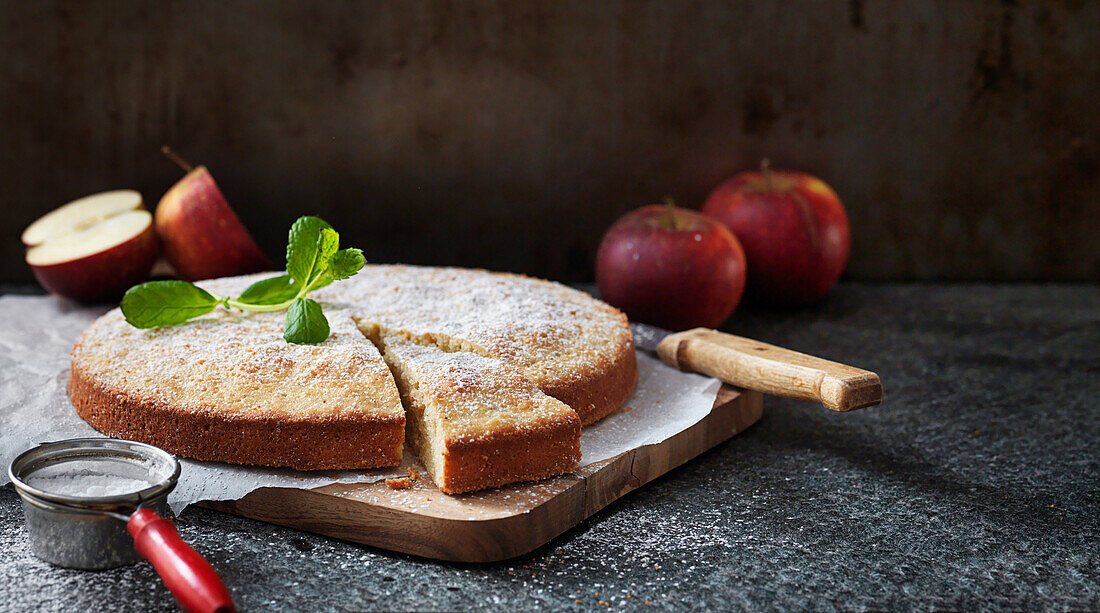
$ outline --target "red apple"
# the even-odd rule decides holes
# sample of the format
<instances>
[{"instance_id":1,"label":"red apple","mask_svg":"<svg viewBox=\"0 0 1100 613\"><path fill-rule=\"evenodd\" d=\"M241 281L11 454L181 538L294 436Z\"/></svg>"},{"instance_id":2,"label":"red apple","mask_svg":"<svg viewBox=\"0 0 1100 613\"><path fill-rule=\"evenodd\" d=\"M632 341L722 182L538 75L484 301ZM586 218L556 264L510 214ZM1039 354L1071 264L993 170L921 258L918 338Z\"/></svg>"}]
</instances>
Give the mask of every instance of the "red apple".
<instances>
[{"instance_id":1,"label":"red apple","mask_svg":"<svg viewBox=\"0 0 1100 613\"><path fill-rule=\"evenodd\" d=\"M748 260L748 279L747 296L751 299L779 305L802 305L820 300L839 279L847 263L850 247L850 229L845 209L834 191L820 179L800 172L770 169L765 159L761 171L740 173L717 187L704 202L703 212L723 222L740 240Z\"/></svg>"},{"instance_id":2,"label":"red apple","mask_svg":"<svg viewBox=\"0 0 1100 613\"><path fill-rule=\"evenodd\" d=\"M739 302L745 285L745 256L737 239L720 223L704 215L669 205L650 205L631 212L617 220L604 236L597 255L597 283L604 300L622 310L631 318L673 330L681 330L694 327L716 327L728 318Z\"/></svg>"},{"instance_id":3,"label":"red apple","mask_svg":"<svg viewBox=\"0 0 1100 613\"><path fill-rule=\"evenodd\" d=\"M139 193L127 189L92 195L70 203L40 218L23 232L22 241L29 246L26 258L40 284L49 291L83 302L92 303L117 299L128 288L146 279L157 255L157 242L151 213L142 209L142 199Z\"/></svg>"},{"instance_id":4,"label":"red apple","mask_svg":"<svg viewBox=\"0 0 1100 613\"><path fill-rule=\"evenodd\" d=\"M188 280L196 280L251 273L272 269L271 263L261 251L229 205L206 168L200 166L192 169L163 196L155 212L156 230L163 244L165 255L180 276Z\"/></svg>"}]
</instances>

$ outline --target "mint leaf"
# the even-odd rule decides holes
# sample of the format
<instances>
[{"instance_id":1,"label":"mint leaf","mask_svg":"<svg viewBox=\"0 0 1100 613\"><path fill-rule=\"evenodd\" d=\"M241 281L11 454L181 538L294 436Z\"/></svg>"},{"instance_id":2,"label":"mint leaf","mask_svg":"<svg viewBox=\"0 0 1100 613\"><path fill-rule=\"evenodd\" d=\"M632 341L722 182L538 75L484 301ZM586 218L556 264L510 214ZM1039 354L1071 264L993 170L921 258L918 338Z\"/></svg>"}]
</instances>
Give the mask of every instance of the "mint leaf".
<instances>
[{"instance_id":1,"label":"mint leaf","mask_svg":"<svg viewBox=\"0 0 1100 613\"><path fill-rule=\"evenodd\" d=\"M330 261L328 271L335 280L343 280L355 275L365 264L365 257L360 249L352 248L348 248L336 252Z\"/></svg>"},{"instance_id":2,"label":"mint leaf","mask_svg":"<svg viewBox=\"0 0 1100 613\"><path fill-rule=\"evenodd\" d=\"M315 290L330 284L335 280L329 270L332 260L338 252L339 236L333 229L320 229L319 243L314 267L305 283L307 288L307 292Z\"/></svg>"},{"instance_id":3,"label":"mint leaf","mask_svg":"<svg viewBox=\"0 0 1100 613\"><path fill-rule=\"evenodd\" d=\"M288 310L284 338L288 342L298 344L314 344L322 342L329 337L330 328L319 303L311 299L299 297L292 302Z\"/></svg>"},{"instance_id":4,"label":"mint leaf","mask_svg":"<svg viewBox=\"0 0 1100 613\"><path fill-rule=\"evenodd\" d=\"M320 287L321 285L314 285L314 281L324 275L333 256L337 251L339 244L339 239L338 235L334 230L322 227L318 241L318 246L313 265L307 277L301 280L304 285L308 287Z\"/></svg>"},{"instance_id":5,"label":"mint leaf","mask_svg":"<svg viewBox=\"0 0 1100 613\"><path fill-rule=\"evenodd\" d=\"M328 229L335 234L330 225L317 217L305 216L295 221L290 230L288 239L286 268L289 275L303 286L307 286L316 274L318 257L322 251L323 237L323 230ZM332 247L332 253L336 250L338 244Z\"/></svg>"},{"instance_id":6,"label":"mint leaf","mask_svg":"<svg viewBox=\"0 0 1100 613\"><path fill-rule=\"evenodd\" d=\"M332 258L339 248L339 234L333 229L329 228L325 228L321 230L319 253L317 260L317 270L319 271L328 266Z\"/></svg>"},{"instance_id":7,"label":"mint leaf","mask_svg":"<svg viewBox=\"0 0 1100 613\"><path fill-rule=\"evenodd\" d=\"M330 259L327 268L309 285L308 292L327 286L337 280L343 280L355 275L365 264L365 259L360 249L351 248L336 252Z\"/></svg>"},{"instance_id":8,"label":"mint leaf","mask_svg":"<svg viewBox=\"0 0 1100 613\"><path fill-rule=\"evenodd\" d=\"M171 280L172 281L154 281L135 286L129 289L122 299L121 308L127 322L136 327L144 329L181 323L189 319L211 312L222 300L218 297L188 282Z\"/></svg>"},{"instance_id":9,"label":"mint leaf","mask_svg":"<svg viewBox=\"0 0 1100 613\"><path fill-rule=\"evenodd\" d=\"M256 305L271 305L283 303L298 296L301 289L301 285L288 274L259 281L249 286L235 301Z\"/></svg>"},{"instance_id":10,"label":"mint leaf","mask_svg":"<svg viewBox=\"0 0 1100 613\"><path fill-rule=\"evenodd\" d=\"M212 311L220 304L245 311L268 312L288 310L284 338L289 342L299 344L314 344L322 342L329 336L330 327L319 303L305 297L309 292L355 275L366 263L361 250L352 248L339 250L339 234L327 223L316 217L300 217L290 228L287 249L287 274L261 280L251 285L237 298L220 297L184 281L163 281L151 282L130 288L122 302L122 311L128 322L139 328L176 324Z\"/></svg>"}]
</instances>

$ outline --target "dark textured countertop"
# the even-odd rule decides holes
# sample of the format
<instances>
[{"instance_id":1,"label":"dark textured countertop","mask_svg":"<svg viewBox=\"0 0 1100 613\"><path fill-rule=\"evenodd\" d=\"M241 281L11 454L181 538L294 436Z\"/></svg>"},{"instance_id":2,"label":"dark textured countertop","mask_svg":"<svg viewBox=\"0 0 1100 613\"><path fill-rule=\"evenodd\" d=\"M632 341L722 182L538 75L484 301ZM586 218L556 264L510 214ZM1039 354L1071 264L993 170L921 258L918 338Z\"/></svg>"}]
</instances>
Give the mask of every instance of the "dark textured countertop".
<instances>
[{"instance_id":1,"label":"dark textured countertop","mask_svg":"<svg viewBox=\"0 0 1100 613\"><path fill-rule=\"evenodd\" d=\"M846 284L816 308L778 313L745 309L728 324L730 331L878 371L888 393L881 407L839 415L805 403L767 398L763 420L746 432L606 508L583 524L528 556L492 565L455 565L394 554L192 507L178 519L181 531L222 573L242 610L297 610L565 608L765 609L1100 610L1100 286L872 285ZM146 563L99 573L56 569L31 556L16 493L8 486L0 488L0 610L173 610L174 602Z\"/></svg>"}]
</instances>

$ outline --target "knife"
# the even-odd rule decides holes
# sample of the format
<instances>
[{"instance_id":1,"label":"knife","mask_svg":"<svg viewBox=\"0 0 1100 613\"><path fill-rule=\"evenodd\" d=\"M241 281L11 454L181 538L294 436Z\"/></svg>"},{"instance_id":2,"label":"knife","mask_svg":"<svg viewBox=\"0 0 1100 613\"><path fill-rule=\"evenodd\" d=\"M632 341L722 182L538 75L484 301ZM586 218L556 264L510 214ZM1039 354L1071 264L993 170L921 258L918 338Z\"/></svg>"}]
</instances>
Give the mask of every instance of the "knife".
<instances>
[{"instance_id":1,"label":"knife","mask_svg":"<svg viewBox=\"0 0 1100 613\"><path fill-rule=\"evenodd\" d=\"M665 364L682 371L698 373L714 377L733 386L785 397L819 402L830 410L845 412L879 404L883 396L883 389L878 374L749 339L704 328L698 328L676 333L643 323L630 322L636 347L658 355Z\"/></svg>"}]
</instances>

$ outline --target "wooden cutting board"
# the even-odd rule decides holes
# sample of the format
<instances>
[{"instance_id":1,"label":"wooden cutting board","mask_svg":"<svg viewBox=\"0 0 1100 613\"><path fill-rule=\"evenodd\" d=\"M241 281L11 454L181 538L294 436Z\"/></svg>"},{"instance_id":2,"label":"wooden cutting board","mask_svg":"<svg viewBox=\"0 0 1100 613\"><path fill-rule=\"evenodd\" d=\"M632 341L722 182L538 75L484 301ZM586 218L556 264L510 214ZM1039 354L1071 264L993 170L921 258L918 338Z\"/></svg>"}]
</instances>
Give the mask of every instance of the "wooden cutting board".
<instances>
[{"instance_id":1,"label":"wooden cutting board","mask_svg":"<svg viewBox=\"0 0 1100 613\"><path fill-rule=\"evenodd\" d=\"M751 426L762 414L762 393L722 387L710 414L692 427L663 442L630 450L616 457L581 468L575 473L534 483L520 484L479 493L451 496L439 492L426 474L406 490L393 490L383 482L351 485L338 484L311 490L279 488L259 488L239 500L201 503L210 508L251 518L391 550L442 560L466 562L492 562L525 554L545 544L629 492L653 480Z\"/></svg>"}]
</instances>

